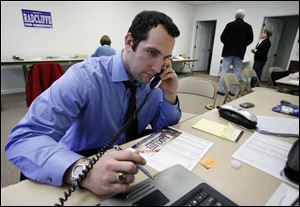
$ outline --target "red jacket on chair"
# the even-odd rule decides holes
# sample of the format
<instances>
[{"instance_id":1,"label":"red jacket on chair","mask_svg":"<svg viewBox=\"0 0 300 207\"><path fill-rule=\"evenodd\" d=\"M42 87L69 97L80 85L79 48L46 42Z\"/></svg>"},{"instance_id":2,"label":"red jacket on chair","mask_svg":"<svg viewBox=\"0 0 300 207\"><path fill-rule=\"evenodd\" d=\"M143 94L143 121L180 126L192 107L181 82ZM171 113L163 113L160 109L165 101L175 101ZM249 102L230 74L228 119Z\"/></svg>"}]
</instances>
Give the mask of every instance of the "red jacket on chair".
<instances>
[{"instance_id":1,"label":"red jacket on chair","mask_svg":"<svg viewBox=\"0 0 300 207\"><path fill-rule=\"evenodd\" d=\"M28 77L26 85L26 103L28 108L30 106L32 101L44 91L49 87L50 87L53 82L62 76L64 72L62 68L58 63L51 62L49 63L40 63L32 65L28 73Z\"/></svg>"}]
</instances>

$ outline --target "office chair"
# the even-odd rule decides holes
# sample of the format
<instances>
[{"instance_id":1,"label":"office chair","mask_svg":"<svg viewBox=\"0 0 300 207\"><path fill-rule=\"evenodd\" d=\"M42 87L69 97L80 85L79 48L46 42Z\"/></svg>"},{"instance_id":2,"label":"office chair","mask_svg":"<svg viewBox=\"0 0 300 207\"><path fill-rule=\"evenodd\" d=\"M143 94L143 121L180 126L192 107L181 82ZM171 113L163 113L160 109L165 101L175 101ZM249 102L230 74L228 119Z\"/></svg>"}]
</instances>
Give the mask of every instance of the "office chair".
<instances>
[{"instance_id":1,"label":"office chair","mask_svg":"<svg viewBox=\"0 0 300 207\"><path fill-rule=\"evenodd\" d=\"M273 87L276 85L272 78L272 73L279 72L281 72L285 70L281 67L273 66L274 67L270 67L268 70L268 86Z\"/></svg>"},{"instance_id":2,"label":"office chair","mask_svg":"<svg viewBox=\"0 0 300 207\"><path fill-rule=\"evenodd\" d=\"M225 104L228 100L228 102L233 100L243 95L243 90L240 84L240 82L238 78L237 78L235 74L231 73L228 73L224 75L224 88L225 96L223 104ZM229 91L232 86L236 86L237 88L235 92L236 93L232 95Z\"/></svg>"},{"instance_id":3,"label":"office chair","mask_svg":"<svg viewBox=\"0 0 300 207\"><path fill-rule=\"evenodd\" d=\"M201 114L207 111L207 110L204 105L211 104L212 104L213 108L215 107L216 103L216 97L217 91L215 83L210 80L196 77L185 77L179 79L179 84L177 92L179 100L181 110L183 112L195 114Z\"/></svg>"}]
</instances>

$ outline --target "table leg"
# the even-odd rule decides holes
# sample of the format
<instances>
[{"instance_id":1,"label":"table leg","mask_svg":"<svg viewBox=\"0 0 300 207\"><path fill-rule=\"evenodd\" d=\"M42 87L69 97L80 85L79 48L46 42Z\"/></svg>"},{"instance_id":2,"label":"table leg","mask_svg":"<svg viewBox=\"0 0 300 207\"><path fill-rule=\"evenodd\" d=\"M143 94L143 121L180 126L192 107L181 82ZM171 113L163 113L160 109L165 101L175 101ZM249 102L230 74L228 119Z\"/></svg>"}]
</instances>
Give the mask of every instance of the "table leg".
<instances>
[{"instance_id":1,"label":"table leg","mask_svg":"<svg viewBox=\"0 0 300 207\"><path fill-rule=\"evenodd\" d=\"M192 73L193 75L193 71L190 64L192 63L190 62L185 62L185 63L188 67L189 69Z\"/></svg>"},{"instance_id":2,"label":"table leg","mask_svg":"<svg viewBox=\"0 0 300 207\"><path fill-rule=\"evenodd\" d=\"M26 64L24 64L22 65L24 77L25 82L25 86L26 88L27 79L28 81L28 76Z\"/></svg>"}]
</instances>

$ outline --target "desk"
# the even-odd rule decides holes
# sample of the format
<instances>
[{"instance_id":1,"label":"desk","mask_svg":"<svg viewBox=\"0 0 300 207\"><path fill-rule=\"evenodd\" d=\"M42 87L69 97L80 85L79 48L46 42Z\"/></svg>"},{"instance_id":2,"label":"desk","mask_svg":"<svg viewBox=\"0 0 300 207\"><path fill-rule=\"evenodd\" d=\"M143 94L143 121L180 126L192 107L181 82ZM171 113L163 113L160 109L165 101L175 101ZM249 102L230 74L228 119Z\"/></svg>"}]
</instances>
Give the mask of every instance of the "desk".
<instances>
[{"instance_id":1,"label":"desk","mask_svg":"<svg viewBox=\"0 0 300 207\"><path fill-rule=\"evenodd\" d=\"M37 63L47 62L66 63L73 64L84 60L87 58L76 58L66 57L63 57L59 58L30 58L22 60L8 59L1 59L1 66L20 65L21 65L23 70L25 82L26 84L27 76L27 65L29 65ZM2 70L2 67L1 68Z\"/></svg>"},{"instance_id":2,"label":"desk","mask_svg":"<svg viewBox=\"0 0 300 207\"><path fill-rule=\"evenodd\" d=\"M196 59L172 59L171 62L172 60L172 64L181 63L183 64L181 68L180 69L179 73L181 73L181 69L182 71L187 64L189 70L193 73L193 71L190 64L193 62L199 61Z\"/></svg>"},{"instance_id":3,"label":"desk","mask_svg":"<svg viewBox=\"0 0 300 207\"><path fill-rule=\"evenodd\" d=\"M239 205L246 205L250 206L259 205L264 205L282 181L268 174L253 167L243 163L240 169L235 169L231 167L230 163L232 159L232 154L252 135L253 131L240 128L245 131L238 143L233 143L219 138L201 131L191 128L192 124L193 125L203 118L223 124L227 125L228 121L218 116L218 111L215 109L176 125L176 127L186 132L206 139L214 143L214 144L207 154L214 158L217 163L217 167L207 170L199 164L194 168L193 172L205 180L213 187L228 197ZM280 103L282 99L287 100L295 104L299 105L299 97L266 90L259 90L251 93L226 104L226 105L237 106L241 103L246 102L251 102L255 104L255 108L246 109L258 115L263 115L279 117L288 117L293 119L297 118L272 111L272 107ZM277 139L292 143L296 140L293 138L282 138L274 137ZM232 125L238 128L238 126L231 122Z\"/></svg>"},{"instance_id":4,"label":"desk","mask_svg":"<svg viewBox=\"0 0 300 207\"><path fill-rule=\"evenodd\" d=\"M234 152L252 135L253 131L244 130L244 134L238 143L229 142L212 135L206 133L190 127L203 118L223 124L227 124L229 122L218 116L218 110L214 109L210 111L182 122L174 126L176 128L199 137L204 138L214 143L214 144L207 154L213 157L217 161L217 166L208 170L201 165L197 165L193 170L194 173L204 179L210 185L238 204L239 205L264 205L282 181L255 168L243 163L240 169L235 169L230 166L231 157ZM65 188L60 188L36 183L32 181L27 180L1 189L1 205L52 205L58 201L58 197L61 197ZM289 101L294 104L299 104L299 97L265 90L256 91L233 101L227 104L236 106L240 103L249 101L255 104L254 108L248 110L258 115L282 116L286 117L297 118L280 113L272 112L271 108L279 103L283 99ZM99 197L84 190L80 190L73 194L66 203L66 205L96 205L103 197ZM136 177L135 184L145 179L145 176L139 172ZM292 143L295 139L293 138L277 138ZM140 140L136 140L127 144L123 147L125 148ZM155 170L147 166L146 167L151 173L155 174Z\"/></svg>"},{"instance_id":5,"label":"desk","mask_svg":"<svg viewBox=\"0 0 300 207\"><path fill-rule=\"evenodd\" d=\"M279 88L287 88L292 90L293 91L299 91L299 74L297 79L297 77L293 78L292 79L292 75L293 75L295 74L291 74L287 76L282 78L275 81L277 83Z\"/></svg>"}]
</instances>

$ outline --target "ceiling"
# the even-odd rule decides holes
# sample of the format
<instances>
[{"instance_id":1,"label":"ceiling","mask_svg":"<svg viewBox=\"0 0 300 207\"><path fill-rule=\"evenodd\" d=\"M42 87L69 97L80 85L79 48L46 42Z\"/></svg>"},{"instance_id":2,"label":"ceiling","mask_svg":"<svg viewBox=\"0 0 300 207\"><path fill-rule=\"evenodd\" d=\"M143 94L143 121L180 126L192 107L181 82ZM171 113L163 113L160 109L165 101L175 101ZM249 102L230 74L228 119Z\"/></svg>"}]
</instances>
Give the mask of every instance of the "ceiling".
<instances>
[{"instance_id":1,"label":"ceiling","mask_svg":"<svg viewBox=\"0 0 300 207\"><path fill-rule=\"evenodd\" d=\"M193 5L200 5L211 4L223 2L227 2L225 1L182 1Z\"/></svg>"}]
</instances>

